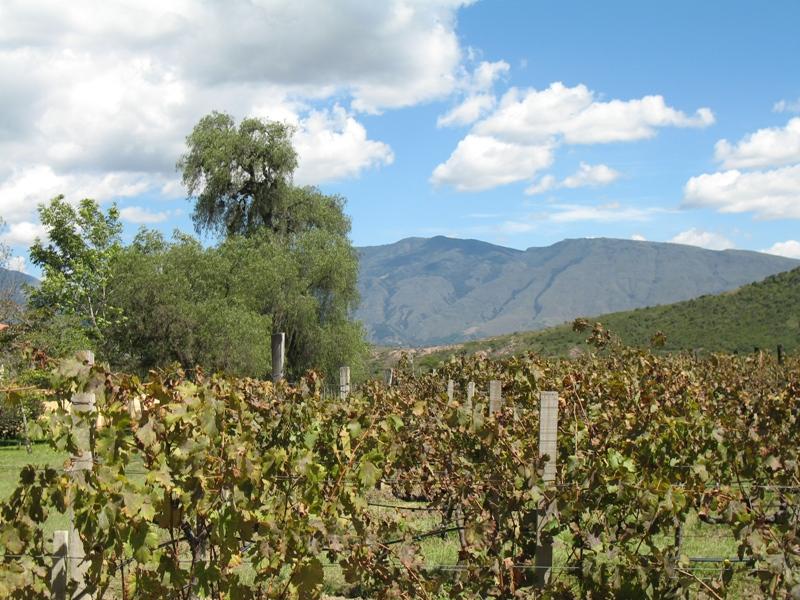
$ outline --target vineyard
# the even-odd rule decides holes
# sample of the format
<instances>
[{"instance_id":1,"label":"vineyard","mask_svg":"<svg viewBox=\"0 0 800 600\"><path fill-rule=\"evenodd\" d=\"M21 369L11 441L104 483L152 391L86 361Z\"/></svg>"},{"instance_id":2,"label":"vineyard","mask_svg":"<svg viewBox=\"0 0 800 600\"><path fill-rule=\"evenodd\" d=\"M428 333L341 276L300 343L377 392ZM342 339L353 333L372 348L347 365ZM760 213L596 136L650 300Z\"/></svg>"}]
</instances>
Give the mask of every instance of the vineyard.
<instances>
[{"instance_id":1,"label":"vineyard","mask_svg":"<svg viewBox=\"0 0 800 600\"><path fill-rule=\"evenodd\" d=\"M790 357L781 365L767 356L657 356L647 351L608 347L574 360L548 360L532 355L493 361L479 357L453 359L428 374L416 374L406 361L397 366L391 382L370 381L344 394L325 394L325 382L312 372L295 384L209 376L201 372L157 372L144 381L75 359L61 364L55 372L47 414L32 427L65 456L79 457L60 468L31 465L19 473L19 486L0 508L0 597L49 599L58 578L72 597L117 598L317 598L324 594L364 598L665 598L800 597L800 461L800 361ZM54 548L51 523L68 514L79 537ZM692 555L696 536L708 537L717 554Z\"/></svg>"}]
</instances>

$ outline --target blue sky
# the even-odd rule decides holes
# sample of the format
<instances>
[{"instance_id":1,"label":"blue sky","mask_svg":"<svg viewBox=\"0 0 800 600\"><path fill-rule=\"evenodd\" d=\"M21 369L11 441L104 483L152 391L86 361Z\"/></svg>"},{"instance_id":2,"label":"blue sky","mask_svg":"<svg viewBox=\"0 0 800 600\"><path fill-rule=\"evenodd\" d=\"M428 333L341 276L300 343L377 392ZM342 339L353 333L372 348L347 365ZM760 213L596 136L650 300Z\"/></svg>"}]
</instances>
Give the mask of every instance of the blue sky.
<instances>
[{"instance_id":1,"label":"blue sky","mask_svg":"<svg viewBox=\"0 0 800 600\"><path fill-rule=\"evenodd\" d=\"M127 1L57 3L38 0L0 5L0 133L0 212L7 224L4 239L17 256L13 265L25 269L25 247L44 232L36 220L35 204L61 192L74 201L86 195L121 206L128 238L141 224L166 231L191 229L190 208L173 169L184 138L198 118L211 110L285 120L296 125L301 165L296 180L346 197L356 245L385 244L409 236L444 235L475 238L519 248L548 245L564 238L598 236L681 242L708 247L764 250L800 258L800 5L796 2L558 2L486 0L291 2L281 0L219 3Z\"/></svg>"}]
</instances>

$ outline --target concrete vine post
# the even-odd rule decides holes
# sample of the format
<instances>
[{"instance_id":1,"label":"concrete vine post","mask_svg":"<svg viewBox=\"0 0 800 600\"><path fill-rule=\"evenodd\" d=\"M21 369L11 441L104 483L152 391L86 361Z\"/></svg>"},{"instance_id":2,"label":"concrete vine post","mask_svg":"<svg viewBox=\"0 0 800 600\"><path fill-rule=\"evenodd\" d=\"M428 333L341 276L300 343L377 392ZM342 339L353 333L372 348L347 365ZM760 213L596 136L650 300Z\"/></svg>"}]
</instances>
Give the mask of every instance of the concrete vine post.
<instances>
[{"instance_id":1,"label":"concrete vine post","mask_svg":"<svg viewBox=\"0 0 800 600\"><path fill-rule=\"evenodd\" d=\"M52 600L67 600L67 565L68 547L69 543L68 538L69 532L65 530L56 530L53 536L53 562L50 574L50 582L51 596Z\"/></svg>"},{"instance_id":2,"label":"concrete vine post","mask_svg":"<svg viewBox=\"0 0 800 600\"><path fill-rule=\"evenodd\" d=\"M285 378L285 342L286 334L283 332L272 334L271 341L272 367L272 378L273 382L277 382Z\"/></svg>"},{"instance_id":3,"label":"concrete vine post","mask_svg":"<svg viewBox=\"0 0 800 600\"><path fill-rule=\"evenodd\" d=\"M496 380L491 380L489 383L489 414L490 416L501 410L503 405L502 394L502 386L500 381Z\"/></svg>"},{"instance_id":4,"label":"concrete vine post","mask_svg":"<svg viewBox=\"0 0 800 600\"><path fill-rule=\"evenodd\" d=\"M558 393L554 391L540 392L540 420L539 443L539 456L547 456L542 479L544 487L548 487L555 482L556 474L557 441L558 423ZM552 538L548 535L542 535L542 531L555 514L557 503L553 500L549 502L544 501L540 507L537 523L537 543L535 560L536 570L536 579L538 587L544 587L550 580L553 557L553 545Z\"/></svg>"},{"instance_id":5,"label":"concrete vine post","mask_svg":"<svg viewBox=\"0 0 800 600\"><path fill-rule=\"evenodd\" d=\"M340 367L339 374L339 398L343 400L347 398L350 393L350 367L344 366Z\"/></svg>"},{"instance_id":6,"label":"concrete vine post","mask_svg":"<svg viewBox=\"0 0 800 600\"><path fill-rule=\"evenodd\" d=\"M95 392L103 383L94 379L87 383L85 390L72 396L70 409L80 426L75 433L75 440L79 451L71 457L70 476L77 482L84 478L87 471L92 471L94 459L92 448L92 428L94 421L90 418L81 418L96 412L95 401ZM85 589L85 577L89 567L89 563L85 558L85 553L83 543L75 526L74 510L70 508L68 512L69 519L68 546L68 558L67 558L69 578L76 585L72 600L90 600L94 597ZM90 366L94 366L94 355L90 350L78 353L77 358Z\"/></svg>"}]
</instances>

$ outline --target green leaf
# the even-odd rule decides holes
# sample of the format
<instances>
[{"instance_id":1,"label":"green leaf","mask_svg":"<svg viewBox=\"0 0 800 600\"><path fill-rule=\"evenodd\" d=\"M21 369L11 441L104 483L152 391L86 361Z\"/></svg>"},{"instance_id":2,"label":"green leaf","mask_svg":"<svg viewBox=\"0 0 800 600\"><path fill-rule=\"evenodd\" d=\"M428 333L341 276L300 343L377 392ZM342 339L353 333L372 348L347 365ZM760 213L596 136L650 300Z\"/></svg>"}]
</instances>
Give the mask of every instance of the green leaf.
<instances>
[{"instance_id":1,"label":"green leaf","mask_svg":"<svg viewBox=\"0 0 800 600\"><path fill-rule=\"evenodd\" d=\"M317 558L312 558L308 562L302 563L292 576L292 583L297 586L300 599L309 599L318 598L320 594L324 576L323 568L321 563Z\"/></svg>"}]
</instances>

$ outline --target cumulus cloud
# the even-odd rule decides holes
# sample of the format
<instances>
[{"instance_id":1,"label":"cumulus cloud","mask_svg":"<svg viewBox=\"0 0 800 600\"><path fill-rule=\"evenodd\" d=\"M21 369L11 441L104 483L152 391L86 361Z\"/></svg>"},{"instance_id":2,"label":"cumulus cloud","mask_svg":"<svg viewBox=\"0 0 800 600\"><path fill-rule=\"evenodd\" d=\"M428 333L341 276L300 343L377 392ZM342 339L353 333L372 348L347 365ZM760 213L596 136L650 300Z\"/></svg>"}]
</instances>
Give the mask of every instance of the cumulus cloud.
<instances>
[{"instance_id":1,"label":"cumulus cloud","mask_svg":"<svg viewBox=\"0 0 800 600\"><path fill-rule=\"evenodd\" d=\"M634 234L631 236L631 240L636 241L647 241L646 237L640 234Z\"/></svg>"},{"instance_id":2,"label":"cumulus cloud","mask_svg":"<svg viewBox=\"0 0 800 600\"><path fill-rule=\"evenodd\" d=\"M499 138L520 143L535 143L558 135L567 144L590 144L637 140L653 137L657 128L670 126L679 127L706 127L714 122L713 113L707 108L699 108L694 115L690 116L667 105L662 96L654 95L626 101L621 100L599 101L595 93L582 84L569 88L560 82L555 82L544 90L511 88L502 98L496 111L475 127L476 133L495 136Z\"/></svg>"},{"instance_id":3,"label":"cumulus cloud","mask_svg":"<svg viewBox=\"0 0 800 600\"><path fill-rule=\"evenodd\" d=\"M789 120L785 127L764 128L748 135L734 145L724 139L718 141L715 147L715 158L721 162L724 168L732 169L777 166L800 162L800 116Z\"/></svg>"},{"instance_id":4,"label":"cumulus cloud","mask_svg":"<svg viewBox=\"0 0 800 600\"><path fill-rule=\"evenodd\" d=\"M496 178L487 164L483 165L480 186L463 182L474 180L475 174L467 170L474 166L472 162L459 160L465 146L474 146L476 139L482 140L483 147L506 148L512 151L512 161L529 148L531 152L546 148L551 162L554 149L560 145L591 144L633 141L653 137L659 127L706 127L715 121L709 108L700 108L692 116L667 105L662 96L650 95L638 99L602 101L584 85L568 87L558 81L543 90L512 88L506 92L492 112L474 124L471 131L458 145L449 159L435 168L433 182L446 182L463 191L472 191L532 178L536 172L529 170L527 177L521 176L523 169L515 169L515 177L507 176L508 165L500 158L491 162L499 171ZM619 174L604 165L593 167L587 165L585 169L558 185L576 187L609 183ZM441 118L456 123L469 122L479 111L474 107L459 107L453 110L463 110L464 116L452 111ZM528 194L542 193L557 185L554 179L545 178L527 189ZM441 176L443 171L447 173L446 179Z\"/></svg>"},{"instance_id":5,"label":"cumulus cloud","mask_svg":"<svg viewBox=\"0 0 800 600\"><path fill-rule=\"evenodd\" d=\"M600 186L609 184L619 178L620 173L604 164L591 165L581 162L579 169L575 174L566 178L562 183L563 187L570 188L576 188L590 186Z\"/></svg>"},{"instance_id":6,"label":"cumulus cloud","mask_svg":"<svg viewBox=\"0 0 800 600\"><path fill-rule=\"evenodd\" d=\"M462 101L445 114L437 118L437 127L462 126L471 124L494 108L497 101L495 95L491 91L497 81L510 71L510 65L504 61L489 62L483 61L474 69L472 73L462 79L459 86L464 96Z\"/></svg>"},{"instance_id":7,"label":"cumulus cloud","mask_svg":"<svg viewBox=\"0 0 800 600\"><path fill-rule=\"evenodd\" d=\"M395 158L391 149L386 143L368 140L366 129L340 106L336 106L330 111L313 111L302 123L294 138L294 143L300 157L299 166L295 174L295 181L300 184L316 184L355 176L367 168L391 164Z\"/></svg>"},{"instance_id":8,"label":"cumulus cloud","mask_svg":"<svg viewBox=\"0 0 800 600\"><path fill-rule=\"evenodd\" d=\"M776 255L792 258L800 259L800 241L794 240L788 240L783 242L778 242L774 244L769 248L762 250L763 252Z\"/></svg>"},{"instance_id":9,"label":"cumulus cloud","mask_svg":"<svg viewBox=\"0 0 800 600\"><path fill-rule=\"evenodd\" d=\"M771 170L743 172L735 169L692 177L684 186L684 207L712 208L725 213L752 212L761 219L800 218L800 164Z\"/></svg>"},{"instance_id":10,"label":"cumulus cloud","mask_svg":"<svg viewBox=\"0 0 800 600\"><path fill-rule=\"evenodd\" d=\"M782 112L800 113L800 96L795 100L786 100L784 99L780 100L773 105L773 112L783 113Z\"/></svg>"},{"instance_id":11,"label":"cumulus cloud","mask_svg":"<svg viewBox=\"0 0 800 600\"><path fill-rule=\"evenodd\" d=\"M91 1L14 0L0 4L0 197L0 212L10 222L32 221L35 203L59 192L103 198L112 182L111 197L129 196L129 186L177 195L174 166L183 149L184 138L201 116L217 108L240 118L250 114L297 123L302 171L297 177L309 184L358 175L362 169L391 163L392 152L383 142L370 140L358 116L359 111L374 113L443 98L461 88L463 55L455 30L457 10L472 0L433 0L429 2L346 0L337 3L233 0L224 3L166 2L115 0L99 3ZM504 68L488 63L479 65L470 78L470 90L488 85ZM336 149L329 151L313 144L330 141Z\"/></svg>"},{"instance_id":12,"label":"cumulus cloud","mask_svg":"<svg viewBox=\"0 0 800 600\"><path fill-rule=\"evenodd\" d=\"M545 175L540 180L535 182L525 190L525 194L530 195L540 194L558 188L566 188L573 189L583 187L594 187L607 185L619 178L620 173L604 164L592 165L581 162L578 171L559 182L551 175Z\"/></svg>"},{"instance_id":13,"label":"cumulus cloud","mask_svg":"<svg viewBox=\"0 0 800 600\"><path fill-rule=\"evenodd\" d=\"M173 213L170 211L165 211L153 212L145 208L138 206L131 206L120 209L120 218L124 221L135 224L154 224L166 221Z\"/></svg>"},{"instance_id":14,"label":"cumulus cloud","mask_svg":"<svg viewBox=\"0 0 800 600\"><path fill-rule=\"evenodd\" d=\"M676 235L670 241L674 243L696 246L713 250L721 250L733 248L735 247L734 243L722 235L717 233L700 230L695 228L691 228Z\"/></svg>"},{"instance_id":15,"label":"cumulus cloud","mask_svg":"<svg viewBox=\"0 0 800 600\"><path fill-rule=\"evenodd\" d=\"M92 173L58 174L51 167L40 165L27 168L14 172L0 183L0 215L10 224L20 223L33 217L37 205L46 202L55 196L63 193L68 201L76 202L80 199L89 197L101 202L116 197L126 197L135 196L149 190L160 181L160 178L144 173L116 172L101 174Z\"/></svg>"},{"instance_id":16,"label":"cumulus cloud","mask_svg":"<svg viewBox=\"0 0 800 600\"><path fill-rule=\"evenodd\" d=\"M537 172L549 167L553 160L553 148L546 144L535 146L504 142L491 137L470 134L461 140L449 159L436 167L431 178L432 183L451 185L459 191L478 191L532 178Z\"/></svg>"},{"instance_id":17,"label":"cumulus cloud","mask_svg":"<svg viewBox=\"0 0 800 600\"><path fill-rule=\"evenodd\" d=\"M43 238L47 236L47 230L38 222L24 221L12 224L8 228L8 229L0 238L5 243L12 246L21 246L28 247L33 244L36 238Z\"/></svg>"},{"instance_id":18,"label":"cumulus cloud","mask_svg":"<svg viewBox=\"0 0 800 600\"><path fill-rule=\"evenodd\" d=\"M484 114L493 108L496 102L496 98L492 95L488 94L478 94L467 97L459 104L443 115L437 118L437 126L441 127L469 125L480 118Z\"/></svg>"}]
</instances>

